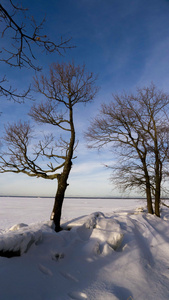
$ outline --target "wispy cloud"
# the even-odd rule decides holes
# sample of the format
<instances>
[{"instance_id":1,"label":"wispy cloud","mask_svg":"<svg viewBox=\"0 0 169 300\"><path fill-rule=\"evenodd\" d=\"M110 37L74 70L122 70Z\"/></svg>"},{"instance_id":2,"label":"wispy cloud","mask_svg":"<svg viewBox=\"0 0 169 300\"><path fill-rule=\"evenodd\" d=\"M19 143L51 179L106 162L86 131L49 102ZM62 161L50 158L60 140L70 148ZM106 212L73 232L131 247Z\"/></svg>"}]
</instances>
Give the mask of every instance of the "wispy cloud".
<instances>
[{"instance_id":1,"label":"wispy cloud","mask_svg":"<svg viewBox=\"0 0 169 300\"><path fill-rule=\"evenodd\" d=\"M83 162L85 163L76 164L73 166L72 171L71 170L72 175L78 174L78 175L80 174L84 174L82 175L92 173L98 171L103 168L103 164L102 164L99 162Z\"/></svg>"},{"instance_id":2,"label":"wispy cloud","mask_svg":"<svg viewBox=\"0 0 169 300\"><path fill-rule=\"evenodd\" d=\"M155 84L160 85L161 88L167 88L168 91L169 73L169 51L168 53L169 45L169 37L164 40L160 41L152 50L152 51L146 61L142 75L139 80L138 83L139 87L141 85L147 84L149 81L149 84L152 80Z\"/></svg>"}]
</instances>

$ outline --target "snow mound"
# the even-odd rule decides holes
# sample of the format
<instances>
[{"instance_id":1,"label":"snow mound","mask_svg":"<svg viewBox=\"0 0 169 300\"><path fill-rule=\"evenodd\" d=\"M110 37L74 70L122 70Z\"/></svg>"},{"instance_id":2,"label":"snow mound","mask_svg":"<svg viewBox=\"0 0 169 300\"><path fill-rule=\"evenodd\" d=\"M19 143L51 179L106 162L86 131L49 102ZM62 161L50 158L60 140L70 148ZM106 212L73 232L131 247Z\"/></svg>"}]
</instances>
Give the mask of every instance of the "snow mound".
<instances>
[{"instance_id":1,"label":"snow mound","mask_svg":"<svg viewBox=\"0 0 169 300\"><path fill-rule=\"evenodd\" d=\"M110 218L106 218L103 214L99 214L97 217L95 227L93 230L90 238L97 241L98 244L99 242L99 250L100 254L106 255L112 252L112 250L117 250L120 246L122 242L124 235L119 224L116 220Z\"/></svg>"},{"instance_id":2,"label":"snow mound","mask_svg":"<svg viewBox=\"0 0 169 300\"><path fill-rule=\"evenodd\" d=\"M23 223L13 225L7 232L0 234L0 256L12 257L13 256L19 256L28 251L32 244L38 244L42 239L43 232L48 226L44 224L41 229L41 225L38 226L37 224L32 226L29 226Z\"/></svg>"},{"instance_id":3,"label":"snow mound","mask_svg":"<svg viewBox=\"0 0 169 300\"><path fill-rule=\"evenodd\" d=\"M22 223L18 223L20 224L17 224L13 226L10 228L9 227L9 231L15 231L20 229L24 227L27 227L29 225Z\"/></svg>"},{"instance_id":4,"label":"snow mound","mask_svg":"<svg viewBox=\"0 0 169 300\"><path fill-rule=\"evenodd\" d=\"M0 256L5 256L5 252L9 253L8 254L8 256L10 252L14 254L13 257L17 252L17 255L21 255L26 252L27 252L31 245L38 242L42 239L42 233L40 229L39 231L33 232L30 231L18 233L7 233L0 236Z\"/></svg>"},{"instance_id":5,"label":"snow mound","mask_svg":"<svg viewBox=\"0 0 169 300\"><path fill-rule=\"evenodd\" d=\"M104 217L104 214L100 212L96 212L92 214L91 214L85 222L85 227L89 229L94 228L96 227L97 219L100 217Z\"/></svg>"},{"instance_id":6,"label":"snow mound","mask_svg":"<svg viewBox=\"0 0 169 300\"><path fill-rule=\"evenodd\" d=\"M85 251L90 254L101 255L99 254L106 255L112 253L112 251L117 250L120 246L122 242L124 235L120 227L119 223L111 218L105 217L104 213L97 212L92 214L87 218L87 219L84 224L73 229L78 235L81 240L88 242L85 246Z\"/></svg>"}]
</instances>

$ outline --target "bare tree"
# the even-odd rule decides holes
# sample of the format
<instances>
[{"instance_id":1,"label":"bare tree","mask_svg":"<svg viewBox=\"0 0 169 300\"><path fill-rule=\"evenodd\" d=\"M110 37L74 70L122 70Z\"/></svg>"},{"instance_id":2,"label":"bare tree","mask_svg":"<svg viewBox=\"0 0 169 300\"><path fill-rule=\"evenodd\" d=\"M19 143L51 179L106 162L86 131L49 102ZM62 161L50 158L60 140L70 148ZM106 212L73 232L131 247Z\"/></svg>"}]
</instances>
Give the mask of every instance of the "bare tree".
<instances>
[{"instance_id":1,"label":"bare tree","mask_svg":"<svg viewBox=\"0 0 169 300\"><path fill-rule=\"evenodd\" d=\"M72 165L73 154L76 146L75 139L75 129L73 115L74 106L79 103L86 103L93 100L97 91L95 84L96 79L91 72L89 75L85 71L85 67L76 66L73 64L53 64L50 70L50 75L48 79L46 76L41 75L40 79L35 77L35 85L36 91L46 98L46 102L33 106L29 114L36 123L43 124L48 124L52 126L58 134L61 132L60 137L56 140L53 133L47 135L36 145L32 148L31 145L33 134L30 124L26 122L8 125L5 129L4 141L7 148L0 156L0 173L6 172L23 173L31 176L40 177L46 179L57 179L58 184L51 218L54 220L56 232L60 230L60 222L62 206L66 189L68 184L67 182Z\"/></svg>"},{"instance_id":2,"label":"bare tree","mask_svg":"<svg viewBox=\"0 0 169 300\"><path fill-rule=\"evenodd\" d=\"M4 5L0 4L0 14L1 34L1 38L5 39L6 36L7 40L7 46L2 46L0 50L0 61L5 63L13 67L20 67L18 68L26 67L31 68L37 71L41 70L41 67L36 64L35 49L40 47L44 52L44 50L48 53L56 52L61 55L65 52L66 49L71 48L70 39L61 39L56 43L50 40L48 36L43 33L43 25L45 21L44 18L39 25L33 17L29 18L27 9L21 6L15 5L12 0L8 0L6 4L7 8ZM5 76L0 80L0 96L5 96L18 102L28 96L29 88L26 92L18 93L16 89L11 86L7 86L7 80Z\"/></svg>"},{"instance_id":3,"label":"bare tree","mask_svg":"<svg viewBox=\"0 0 169 300\"><path fill-rule=\"evenodd\" d=\"M160 216L160 201L162 184L167 175L169 147L169 120L168 116L169 102L169 96L158 89L152 84L149 88L138 89L136 95L131 94L115 95L113 101L109 104L103 104L101 108L100 113L91 124L86 135L89 142L89 147L93 147L100 148L107 144L111 145L115 155L116 163L111 167L113 171L112 178L118 184L125 189L136 187L144 191L146 195L148 212L152 214L154 211L157 216ZM153 196L155 199L155 207L153 210Z\"/></svg>"}]
</instances>

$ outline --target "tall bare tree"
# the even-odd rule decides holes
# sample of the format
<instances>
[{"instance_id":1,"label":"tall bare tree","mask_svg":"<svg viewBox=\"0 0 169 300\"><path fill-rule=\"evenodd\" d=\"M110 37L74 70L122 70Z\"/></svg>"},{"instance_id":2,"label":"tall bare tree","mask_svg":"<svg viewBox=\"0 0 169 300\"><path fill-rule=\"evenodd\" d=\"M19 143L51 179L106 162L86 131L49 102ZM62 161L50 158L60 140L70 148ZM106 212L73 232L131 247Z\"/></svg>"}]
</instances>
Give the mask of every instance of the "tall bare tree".
<instances>
[{"instance_id":1,"label":"tall bare tree","mask_svg":"<svg viewBox=\"0 0 169 300\"><path fill-rule=\"evenodd\" d=\"M138 89L136 95L131 94L115 95L113 101L109 104L103 104L99 114L92 123L86 134L90 147L100 148L107 144L111 145L114 152L114 159L116 162L111 167L113 171L112 178L118 184L125 189L136 187L144 191L146 195L148 211L151 215L154 211L157 216L160 216L160 201L162 184L167 175L166 168L168 168L169 142L169 119L168 115L169 109L169 95L159 90L152 84L149 88ZM153 198L155 198L155 206L153 210Z\"/></svg>"},{"instance_id":2,"label":"tall bare tree","mask_svg":"<svg viewBox=\"0 0 169 300\"><path fill-rule=\"evenodd\" d=\"M43 124L50 124L54 130L59 136L56 141L52 133L47 135L36 145L32 148L31 143L33 133L31 125L27 122L7 125L5 131L4 141L7 148L0 156L0 173L6 172L23 173L31 176L40 177L46 179L57 179L58 184L51 218L54 220L56 232L60 230L60 222L62 206L66 189L68 184L67 182L71 169L74 150L76 146L75 139L75 128L73 114L75 104L86 103L93 100L97 91L95 84L96 79L92 73L86 74L85 67L75 66L74 63L68 64L53 64L50 70L50 76L48 77L41 75L40 80L37 76L35 79L35 85L36 91L46 98L46 102L41 103L33 106L29 114L36 123Z\"/></svg>"},{"instance_id":3,"label":"tall bare tree","mask_svg":"<svg viewBox=\"0 0 169 300\"><path fill-rule=\"evenodd\" d=\"M43 31L43 27L45 20L44 18L39 25L33 17L29 18L28 9L22 7L14 4L14 1L10 0L7 0L5 5L0 4L0 11L1 37L2 41L0 51L0 61L5 63L13 67L20 67L18 68L26 67L31 68L37 71L42 69L36 64L36 60L35 53L36 48L40 48L48 53L56 52L62 55L66 49L71 48L70 39L61 39L56 43L50 39ZM8 83L6 76L4 75L0 81L0 96L5 96L9 99L17 101L24 99L29 94L29 89L22 93L18 93L17 90L10 85L6 84Z\"/></svg>"}]
</instances>

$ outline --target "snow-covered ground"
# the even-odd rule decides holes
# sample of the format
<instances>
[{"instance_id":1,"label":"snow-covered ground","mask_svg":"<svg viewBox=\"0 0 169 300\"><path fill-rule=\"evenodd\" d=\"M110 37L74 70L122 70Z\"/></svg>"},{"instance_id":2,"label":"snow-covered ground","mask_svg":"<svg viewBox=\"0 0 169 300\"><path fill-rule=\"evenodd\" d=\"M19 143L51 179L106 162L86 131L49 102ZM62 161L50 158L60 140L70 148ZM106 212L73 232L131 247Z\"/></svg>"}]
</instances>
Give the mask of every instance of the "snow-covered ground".
<instances>
[{"instance_id":1,"label":"snow-covered ground","mask_svg":"<svg viewBox=\"0 0 169 300\"><path fill-rule=\"evenodd\" d=\"M49 219L53 204L53 199L37 198L12 198L0 197L0 253L3 250L14 251L17 255L20 251L21 256L9 258L0 257L0 299L5 300L67 300L71 299L108 300L165 300L169 299L169 208L162 207L162 219L147 214L143 200L97 199L65 199L62 221L63 227L68 227L72 230L64 230L56 234Z\"/></svg>"}]
</instances>

